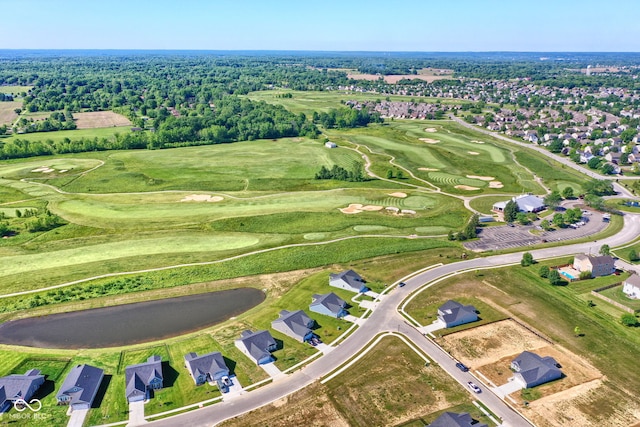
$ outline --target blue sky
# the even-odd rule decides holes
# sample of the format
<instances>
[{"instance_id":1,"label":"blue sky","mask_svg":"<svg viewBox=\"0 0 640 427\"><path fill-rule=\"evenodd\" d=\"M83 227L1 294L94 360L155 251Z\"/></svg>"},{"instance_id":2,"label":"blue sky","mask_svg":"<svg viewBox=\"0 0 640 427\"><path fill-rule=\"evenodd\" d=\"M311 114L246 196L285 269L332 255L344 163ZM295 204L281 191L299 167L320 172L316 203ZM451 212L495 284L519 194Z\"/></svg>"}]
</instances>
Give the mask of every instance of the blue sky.
<instances>
[{"instance_id":1,"label":"blue sky","mask_svg":"<svg viewBox=\"0 0 640 427\"><path fill-rule=\"evenodd\" d=\"M387 0L333 0L305 1L233 0L0 0L0 49L169 49L390 51L640 51L639 0Z\"/></svg>"}]
</instances>

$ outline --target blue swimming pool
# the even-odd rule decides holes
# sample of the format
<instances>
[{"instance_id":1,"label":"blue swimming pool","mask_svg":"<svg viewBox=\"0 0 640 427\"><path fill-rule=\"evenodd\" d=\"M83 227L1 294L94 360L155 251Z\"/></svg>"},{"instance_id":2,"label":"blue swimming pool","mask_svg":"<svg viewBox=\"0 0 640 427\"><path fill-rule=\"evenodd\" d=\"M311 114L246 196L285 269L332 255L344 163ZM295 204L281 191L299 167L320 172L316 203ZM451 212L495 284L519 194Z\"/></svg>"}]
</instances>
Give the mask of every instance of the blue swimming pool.
<instances>
[{"instance_id":1,"label":"blue swimming pool","mask_svg":"<svg viewBox=\"0 0 640 427\"><path fill-rule=\"evenodd\" d=\"M571 280L575 280L577 278L575 277L569 273L565 271L560 271L560 274L566 277Z\"/></svg>"}]
</instances>

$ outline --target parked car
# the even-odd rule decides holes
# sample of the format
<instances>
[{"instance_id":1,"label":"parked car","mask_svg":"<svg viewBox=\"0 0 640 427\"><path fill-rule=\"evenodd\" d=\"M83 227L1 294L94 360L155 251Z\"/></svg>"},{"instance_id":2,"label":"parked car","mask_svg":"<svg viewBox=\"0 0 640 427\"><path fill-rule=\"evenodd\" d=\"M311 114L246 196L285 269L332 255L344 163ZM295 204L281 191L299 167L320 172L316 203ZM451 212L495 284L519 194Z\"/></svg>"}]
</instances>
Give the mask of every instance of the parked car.
<instances>
[{"instance_id":1,"label":"parked car","mask_svg":"<svg viewBox=\"0 0 640 427\"><path fill-rule=\"evenodd\" d=\"M456 362L456 367L462 371L462 372L466 372L469 371L469 368L464 365L463 363L459 362L457 364Z\"/></svg>"},{"instance_id":2,"label":"parked car","mask_svg":"<svg viewBox=\"0 0 640 427\"><path fill-rule=\"evenodd\" d=\"M401 282L397 285L400 287L404 287L406 284L405 282Z\"/></svg>"},{"instance_id":3,"label":"parked car","mask_svg":"<svg viewBox=\"0 0 640 427\"><path fill-rule=\"evenodd\" d=\"M481 393L481 389L474 383L470 381L468 383L469 388L476 393Z\"/></svg>"},{"instance_id":4,"label":"parked car","mask_svg":"<svg viewBox=\"0 0 640 427\"><path fill-rule=\"evenodd\" d=\"M222 383L226 386L228 387L232 385L232 383L229 377L227 376L223 376L221 379Z\"/></svg>"}]
</instances>

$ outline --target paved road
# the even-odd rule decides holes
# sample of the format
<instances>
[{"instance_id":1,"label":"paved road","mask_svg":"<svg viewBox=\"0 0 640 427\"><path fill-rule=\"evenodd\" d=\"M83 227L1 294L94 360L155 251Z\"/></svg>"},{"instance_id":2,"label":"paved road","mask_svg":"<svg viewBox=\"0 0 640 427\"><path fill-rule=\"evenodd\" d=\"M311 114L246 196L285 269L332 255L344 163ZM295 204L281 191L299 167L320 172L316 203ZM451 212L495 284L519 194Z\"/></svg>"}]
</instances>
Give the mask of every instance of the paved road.
<instances>
[{"instance_id":1,"label":"paved road","mask_svg":"<svg viewBox=\"0 0 640 427\"><path fill-rule=\"evenodd\" d=\"M327 374L359 352L377 335L383 332L396 331L403 333L444 369L454 378L463 384L472 379L470 374L460 372L455 366L455 362L415 329L407 325L397 311L399 305L409 294L425 284L438 278L460 270L494 267L512 263L519 263L523 253L514 253L483 258L479 258L446 265L421 273L406 281L406 286L402 288L397 287L382 298L367 321L332 351L317 359L301 370L261 388L244 394L234 399L183 414L150 423L151 425L172 427L178 424L193 426L211 426L271 403L309 385ZM527 421L493 393L486 389L475 397L502 419L505 426L521 426L530 425ZM625 215L624 231L614 236L600 241L598 245L607 244L612 247L621 245L630 241L640 235L640 216ZM592 248L593 242L560 247L548 248L531 251L535 259L548 258L587 252Z\"/></svg>"}]
</instances>

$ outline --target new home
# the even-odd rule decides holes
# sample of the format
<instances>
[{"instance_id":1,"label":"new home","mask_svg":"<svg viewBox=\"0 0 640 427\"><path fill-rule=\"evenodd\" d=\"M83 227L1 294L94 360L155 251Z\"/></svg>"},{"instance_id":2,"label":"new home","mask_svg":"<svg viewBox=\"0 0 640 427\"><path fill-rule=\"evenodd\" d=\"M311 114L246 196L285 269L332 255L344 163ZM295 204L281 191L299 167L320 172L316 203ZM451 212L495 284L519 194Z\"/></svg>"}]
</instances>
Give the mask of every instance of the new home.
<instances>
[{"instance_id":1,"label":"new home","mask_svg":"<svg viewBox=\"0 0 640 427\"><path fill-rule=\"evenodd\" d=\"M562 372L558 367L558 363L554 358L549 356L543 357L528 351L524 351L511 362L511 369L515 372L514 376L525 388L529 388L555 380L562 378Z\"/></svg>"},{"instance_id":2,"label":"new home","mask_svg":"<svg viewBox=\"0 0 640 427\"><path fill-rule=\"evenodd\" d=\"M151 390L160 389L163 387L163 378L161 356L153 355L148 358L147 362L135 365L130 365L125 368L125 382L126 386L125 393L128 402L133 402L145 400L150 398Z\"/></svg>"},{"instance_id":3,"label":"new home","mask_svg":"<svg viewBox=\"0 0 640 427\"><path fill-rule=\"evenodd\" d=\"M357 293L363 293L369 290L366 286L363 278L352 270L347 270L340 273L334 274L335 273L330 274L329 285L335 287Z\"/></svg>"},{"instance_id":4,"label":"new home","mask_svg":"<svg viewBox=\"0 0 640 427\"><path fill-rule=\"evenodd\" d=\"M478 320L478 315L475 307L471 305L466 306L454 300L449 300L438 308L438 319L448 328L476 321Z\"/></svg>"},{"instance_id":5,"label":"new home","mask_svg":"<svg viewBox=\"0 0 640 427\"><path fill-rule=\"evenodd\" d=\"M200 385L210 381L216 381L225 376L229 377L230 371L225 362L223 357L220 352L213 352L199 356L195 352L191 352L184 356L185 361L185 365L196 385Z\"/></svg>"},{"instance_id":6,"label":"new home","mask_svg":"<svg viewBox=\"0 0 640 427\"><path fill-rule=\"evenodd\" d=\"M630 298L636 299L640 299L640 276L636 274L631 274L623 283L623 292Z\"/></svg>"},{"instance_id":7,"label":"new home","mask_svg":"<svg viewBox=\"0 0 640 427\"><path fill-rule=\"evenodd\" d=\"M332 292L327 294L317 294L313 295L311 304L309 307L310 311L329 316L339 318L346 316L348 313L346 309L347 303L336 295L336 294Z\"/></svg>"},{"instance_id":8,"label":"new home","mask_svg":"<svg viewBox=\"0 0 640 427\"><path fill-rule=\"evenodd\" d=\"M583 254L579 254L574 257L573 268L581 272L590 271L592 277L597 277L609 275L615 273L615 263L614 258L608 255L598 256L594 256Z\"/></svg>"},{"instance_id":9,"label":"new home","mask_svg":"<svg viewBox=\"0 0 640 427\"><path fill-rule=\"evenodd\" d=\"M279 314L279 318L272 322L272 328L290 337L302 342L310 341L315 336L311 329L316 322L308 316L303 310L299 310L291 312L283 309Z\"/></svg>"},{"instance_id":10,"label":"new home","mask_svg":"<svg viewBox=\"0 0 640 427\"><path fill-rule=\"evenodd\" d=\"M18 404L22 401L29 402L33 395L44 382L45 378L38 369L32 369L22 374L13 374L0 378L0 413L8 411L14 404Z\"/></svg>"},{"instance_id":11,"label":"new home","mask_svg":"<svg viewBox=\"0 0 640 427\"><path fill-rule=\"evenodd\" d=\"M445 412L430 424L427 426L432 427L488 427L487 424L481 423L478 422L471 417L469 413L461 413Z\"/></svg>"},{"instance_id":12,"label":"new home","mask_svg":"<svg viewBox=\"0 0 640 427\"><path fill-rule=\"evenodd\" d=\"M104 376L104 370L87 364L81 364L74 367L66 377L56 396L58 405L69 405L72 411L78 409L90 409Z\"/></svg>"},{"instance_id":13,"label":"new home","mask_svg":"<svg viewBox=\"0 0 640 427\"><path fill-rule=\"evenodd\" d=\"M241 333L240 339L236 340L235 344L237 348L250 358L254 360L256 364L260 365L269 363L275 360L271 353L277 349L277 343L268 330L264 330L253 332L249 330L246 330Z\"/></svg>"}]
</instances>

